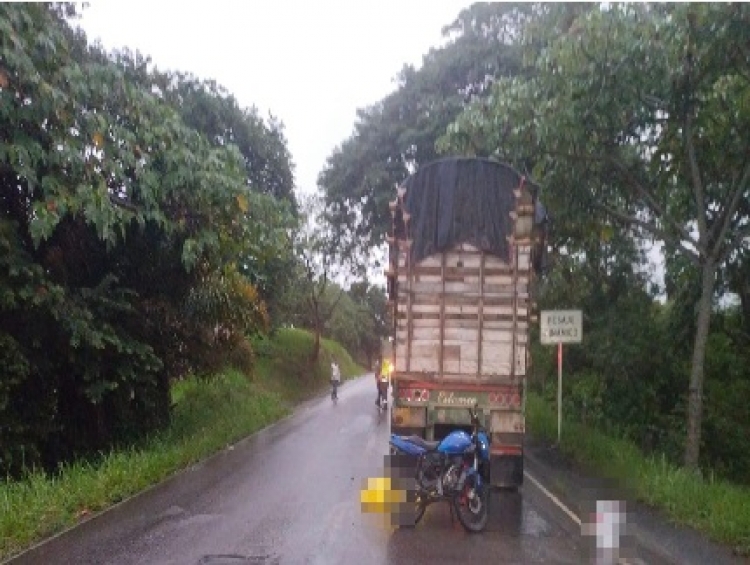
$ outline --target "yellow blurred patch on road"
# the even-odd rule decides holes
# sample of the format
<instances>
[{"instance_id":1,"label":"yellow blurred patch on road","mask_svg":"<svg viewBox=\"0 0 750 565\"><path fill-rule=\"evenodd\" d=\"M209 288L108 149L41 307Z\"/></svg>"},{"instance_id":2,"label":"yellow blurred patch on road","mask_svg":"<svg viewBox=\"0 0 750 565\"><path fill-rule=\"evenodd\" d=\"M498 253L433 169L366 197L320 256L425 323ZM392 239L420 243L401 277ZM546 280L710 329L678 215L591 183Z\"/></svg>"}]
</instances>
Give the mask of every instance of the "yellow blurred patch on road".
<instances>
[{"instance_id":1,"label":"yellow blurred patch on road","mask_svg":"<svg viewBox=\"0 0 750 565\"><path fill-rule=\"evenodd\" d=\"M360 494L361 508L363 513L391 513L397 511L398 505L407 502L407 490L393 489L391 479L386 477L378 477L376 478L368 478L366 488L362 488Z\"/></svg>"}]
</instances>

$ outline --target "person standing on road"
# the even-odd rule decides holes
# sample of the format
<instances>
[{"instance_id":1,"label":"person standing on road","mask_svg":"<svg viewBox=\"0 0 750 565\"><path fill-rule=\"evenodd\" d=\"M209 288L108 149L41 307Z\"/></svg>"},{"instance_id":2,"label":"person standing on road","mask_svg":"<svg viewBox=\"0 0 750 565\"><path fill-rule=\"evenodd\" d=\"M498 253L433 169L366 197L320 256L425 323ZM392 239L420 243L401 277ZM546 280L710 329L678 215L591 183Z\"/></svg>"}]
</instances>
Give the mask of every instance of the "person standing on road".
<instances>
[{"instance_id":1,"label":"person standing on road","mask_svg":"<svg viewBox=\"0 0 750 565\"><path fill-rule=\"evenodd\" d=\"M383 358L382 363L379 363L377 371L375 375L378 395L377 393L376 405L380 407L382 399L386 398L390 378L391 366L387 358Z\"/></svg>"},{"instance_id":2,"label":"person standing on road","mask_svg":"<svg viewBox=\"0 0 750 565\"><path fill-rule=\"evenodd\" d=\"M338 386L340 385L341 379L340 369L338 363L334 357L331 364L331 374L332 394L331 392L332 399L336 399Z\"/></svg>"}]
</instances>

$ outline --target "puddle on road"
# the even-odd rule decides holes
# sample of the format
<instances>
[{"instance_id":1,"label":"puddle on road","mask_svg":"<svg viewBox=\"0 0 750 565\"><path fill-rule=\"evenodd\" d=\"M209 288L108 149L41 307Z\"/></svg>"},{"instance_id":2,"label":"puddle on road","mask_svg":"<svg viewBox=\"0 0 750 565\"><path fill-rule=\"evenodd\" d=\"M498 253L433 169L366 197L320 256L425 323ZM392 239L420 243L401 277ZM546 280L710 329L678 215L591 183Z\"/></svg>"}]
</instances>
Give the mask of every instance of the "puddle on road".
<instances>
[{"instance_id":1,"label":"puddle on road","mask_svg":"<svg viewBox=\"0 0 750 565\"><path fill-rule=\"evenodd\" d=\"M539 537L549 535L551 532L550 524L539 514L533 510L529 509L526 509L523 514L523 519L521 529L521 534L525 536Z\"/></svg>"}]
</instances>

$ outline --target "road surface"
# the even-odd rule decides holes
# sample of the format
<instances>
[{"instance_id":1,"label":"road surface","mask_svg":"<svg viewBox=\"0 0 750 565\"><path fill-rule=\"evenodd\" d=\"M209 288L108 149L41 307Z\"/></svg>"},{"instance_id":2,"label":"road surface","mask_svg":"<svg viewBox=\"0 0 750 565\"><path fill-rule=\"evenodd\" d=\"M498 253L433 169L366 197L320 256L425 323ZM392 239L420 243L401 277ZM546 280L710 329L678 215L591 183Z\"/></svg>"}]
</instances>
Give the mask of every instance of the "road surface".
<instances>
[{"instance_id":1,"label":"road surface","mask_svg":"<svg viewBox=\"0 0 750 565\"><path fill-rule=\"evenodd\" d=\"M380 415L374 404L376 392L372 374L342 385L337 405L325 396L303 404L295 414L156 487L19 556L12 564L101 564L126 565L161 564L190 565L286 564L493 563L583 563L584 548L579 527L534 481L527 479L520 492L493 492L489 525L484 533L471 535L452 521L447 503L430 506L422 522L415 529L393 529L380 516L360 513L360 489L368 477L382 476L388 433L387 415Z\"/></svg>"}]
</instances>

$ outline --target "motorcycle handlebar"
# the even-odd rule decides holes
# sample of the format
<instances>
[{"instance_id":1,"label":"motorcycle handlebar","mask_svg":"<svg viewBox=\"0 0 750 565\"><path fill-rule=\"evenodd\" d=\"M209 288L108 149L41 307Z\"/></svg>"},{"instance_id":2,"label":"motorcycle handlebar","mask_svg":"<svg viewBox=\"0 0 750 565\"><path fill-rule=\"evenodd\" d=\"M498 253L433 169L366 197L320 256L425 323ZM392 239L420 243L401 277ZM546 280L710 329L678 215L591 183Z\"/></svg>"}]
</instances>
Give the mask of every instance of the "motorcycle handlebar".
<instances>
[{"instance_id":1,"label":"motorcycle handlebar","mask_svg":"<svg viewBox=\"0 0 750 565\"><path fill-rule=\"evenodd\" d=\"M468 408L470 415L472 424L475 428L479 428L478 405L478 400L474 405Z\"/></svg>"}]
</instances>

